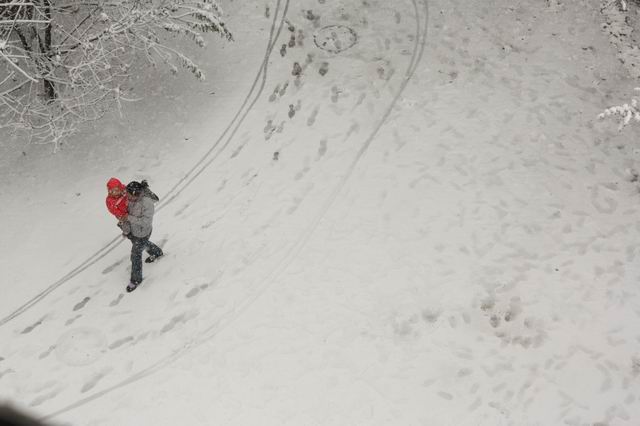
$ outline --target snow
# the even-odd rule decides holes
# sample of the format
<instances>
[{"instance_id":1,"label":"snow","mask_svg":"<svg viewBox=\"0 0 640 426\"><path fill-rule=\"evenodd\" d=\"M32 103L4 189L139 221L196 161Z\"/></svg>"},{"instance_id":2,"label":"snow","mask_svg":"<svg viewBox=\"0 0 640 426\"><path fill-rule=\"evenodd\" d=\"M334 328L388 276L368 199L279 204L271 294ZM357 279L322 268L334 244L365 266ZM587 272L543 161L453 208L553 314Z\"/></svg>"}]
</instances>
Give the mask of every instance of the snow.
<instances>
[{"instance_id":1,"label":"snow","mask_svg":"<svg viewBox=\"0 0 640 426\"><path fill-rule=\"evenodd\" d=\"M96 125L53 156L45 148L6 141L0 161L2 219L0 325L0 398L56 424L89 425L255 424L272 425L502 425L636 425L640 419L638 253L637 129L597 118L606 107L627 103L635 86L602 29L599 6L588 2L363 1L237 2L221 2L235 42L212 41L195 59L208 75L205 83L159 70L135 82L147 98ZM128 295L129 249L104 207L105 183L112 175L127 180L146 178L160 198L152 238L167 255L144 269L145 282ZM330 24L348 27L346 43L331 38L329 52L316 47L313 35ZM301 76L291 75L297 61Z\"/></svg>"}]
</instances>

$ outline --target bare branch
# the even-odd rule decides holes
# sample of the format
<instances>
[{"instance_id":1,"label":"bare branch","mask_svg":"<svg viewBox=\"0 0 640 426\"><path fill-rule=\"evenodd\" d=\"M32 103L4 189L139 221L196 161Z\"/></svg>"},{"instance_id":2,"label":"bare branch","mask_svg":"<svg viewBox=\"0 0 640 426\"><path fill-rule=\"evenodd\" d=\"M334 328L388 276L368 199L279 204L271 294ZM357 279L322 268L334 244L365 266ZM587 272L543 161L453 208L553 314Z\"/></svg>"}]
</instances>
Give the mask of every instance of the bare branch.
<instances>
[{"instance_id":1,"label":"bare branch","mask_svg":"<svg viewBox=\"0 0 640 426\"><path fill-rule=\"evenodd\" d=\"M0 56L4 59L5 59L8 64L18 71L28 79L34 82L35 82L39 81L30 76L27 72L22 69L16 64L13 61L13 60L6 55L1 51L0 52Z\"/></svg>"}]
</instances>

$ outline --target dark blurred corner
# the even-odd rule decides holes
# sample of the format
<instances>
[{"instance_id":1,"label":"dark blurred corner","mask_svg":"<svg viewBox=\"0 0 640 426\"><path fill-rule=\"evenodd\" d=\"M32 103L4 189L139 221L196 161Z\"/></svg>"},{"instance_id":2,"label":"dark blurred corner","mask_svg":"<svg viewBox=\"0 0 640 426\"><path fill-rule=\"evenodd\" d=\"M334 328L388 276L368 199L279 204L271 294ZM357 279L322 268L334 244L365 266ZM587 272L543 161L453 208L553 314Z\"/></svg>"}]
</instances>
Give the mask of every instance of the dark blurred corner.
<instances>
[{"instance_id":1,"label":"dark blurred corner","mask_svg":"<svg viewBox=\"0 0 640 426\"><path fill-rule=\"evenodd\" d=\"M0 426L47 426L47 424L42 422L12 406L0 404Z\"/></svg>"}]
</instances>

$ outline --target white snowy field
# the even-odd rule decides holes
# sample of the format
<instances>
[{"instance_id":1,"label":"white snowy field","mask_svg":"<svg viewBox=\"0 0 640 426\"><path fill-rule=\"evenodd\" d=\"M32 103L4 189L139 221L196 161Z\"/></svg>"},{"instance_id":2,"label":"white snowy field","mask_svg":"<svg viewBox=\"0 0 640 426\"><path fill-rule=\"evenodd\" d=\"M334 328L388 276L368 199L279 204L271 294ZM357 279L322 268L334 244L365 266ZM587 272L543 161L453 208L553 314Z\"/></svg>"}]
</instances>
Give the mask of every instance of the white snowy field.
<instances>
[{"instance_id":1,"label":"white snowy field","mask_svg":"<svg viewBox=\"0 0 640 426\"><path fill-rule=\"evenodd\" d=\"M123 120L107 119L72 141L74 146L51 156L44 147L4 148L0 172L0 271L0 398L56 425L640 425L640 232L638 187L625 170L638 170L638 130L596 120L603 107L627 101L634 85L601 28L600 3L583 1L317 0L221 1L236 42L212 41L197 57L208 71L208 82L198 84L189 76L140 79L149 97L126 109ZM144 283L128 295L129 249L104 206L105 183L112 176L127 180L147 178L159 197L152 238L167 254L158 264L144 265Z\"/></svg>"}]
</instances>

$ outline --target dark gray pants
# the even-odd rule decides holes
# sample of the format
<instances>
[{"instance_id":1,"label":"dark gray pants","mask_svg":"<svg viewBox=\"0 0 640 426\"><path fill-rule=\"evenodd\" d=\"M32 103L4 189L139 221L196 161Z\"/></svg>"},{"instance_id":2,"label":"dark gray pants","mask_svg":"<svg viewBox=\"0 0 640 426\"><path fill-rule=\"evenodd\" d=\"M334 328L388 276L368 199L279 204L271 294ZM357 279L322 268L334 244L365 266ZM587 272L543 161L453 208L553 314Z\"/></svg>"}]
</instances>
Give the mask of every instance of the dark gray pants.
<instances>
[{"instance_id":1,"label":"dark gray pants","mask_svg":"<svg viewBox=\"0 0 640 426\"><path fill-rule=\"evenodd\" d=\"M142 252L146 250L149 254L157 257L163 255L162 249L150 241L149 237L140 238L129 235L129 239L132 241L131 260L132 264L131 273L131 282L138 284L142 281Z\"/></svg>"}]
</instances>

